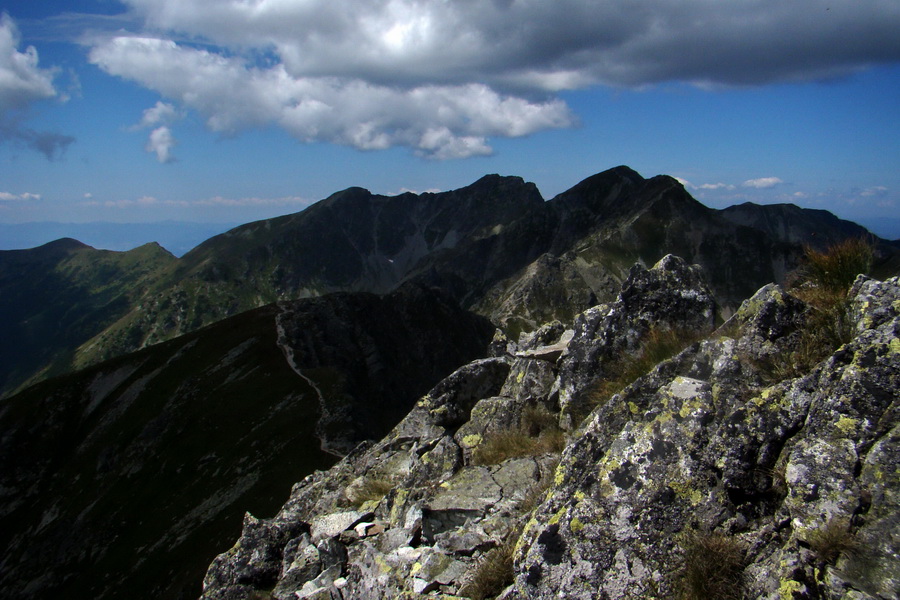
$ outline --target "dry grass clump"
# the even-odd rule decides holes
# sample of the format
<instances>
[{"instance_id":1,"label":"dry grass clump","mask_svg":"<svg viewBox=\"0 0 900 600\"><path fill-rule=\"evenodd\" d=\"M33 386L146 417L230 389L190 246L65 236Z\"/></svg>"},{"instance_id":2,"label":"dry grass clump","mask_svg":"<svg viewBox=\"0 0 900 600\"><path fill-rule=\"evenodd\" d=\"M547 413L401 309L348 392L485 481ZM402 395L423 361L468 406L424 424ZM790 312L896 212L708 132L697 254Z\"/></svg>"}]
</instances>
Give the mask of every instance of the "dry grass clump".
<instances>
[{"instance_id":1,"label":"dry grass clump","mask_svg":"<svg viewBox=\"0 0 900 600\"><path fill-rule=\"evenodd\" d=\"M565 433L555 426L542 431L537 435L533 435L529 431L522 429L509 430L495 433L488 436L474 449L472 457L473 464L480 465L494 465L511 458L561 452L566 445Z\"/></svg>"},{"instance_id":2,"label":"dry grass clump","mask_svg":"<svg viewBox=\"0 0 900 600\"><path fill-rule=\"evenodd\" d=\"M529 513L535 509L544 499L546 493L553 483L555 471L559 461L553 463L552 468L548 468L543 477L529 488L521 502L519 503L518 508L521 514Z\"/></svg>"},{"instance_id":3,"label":"dry grass clump","mask_svg":"<svg viewBox=\"0 0 900 600\"><path fill-rule=\"evenodd\" d=\"M514 571L513 556L518 535L518 531L514 531L507 536L503 543L484 554L467 577L466 582L459 588L458 595L475 600L483 600L497 596L514 581Z\"/></svg>"},{"instance_id":4,"label":"dry grass clump","mask_svg":"<svg viewBox=\"0 0 900 600\"><path fill-rule=\"evenodd\" d=\"M743 593L744 550L738 540L721 534L707 534L691 533L684 536L681 543L683 553L683 565L677 576L678 599L683 600L741 600Z\"/></svg>"},{"instance_id":5,"label":"dry grass clump","mask_svg":"<svg viewBox=\"0 0 900 600\"><path fill-rule=\"evenodd\" d=\"M678 329L667 329L652 327L647 333L639 351L635 356L631 357L626 356L616 364L612 365L609 370L610 374L607 378L596 383L589 391L590 404L598 405L620 391L639 377L647 373L658 364L673 357L690 345L703 337L696 332L686 331Z\"/></svg>"},{"instance_id":6,"label":"dry grass clump","mask_svg":"<svg viewBox=\"0 0 900 600\"><path fill-rule=\"evenodd\" d=\"M494 465L510 458L562 452L567 441L564 432L558 427L558 416L539 405L530 405L522 410L519 427L486 435L484 440L473 450L472 463L478 465Z\"/></svg>"},{"instance_id":7,"label":"dry grass clump","mask_svg":"<svg viewBox=\"0 0 900 600\"><path fill-rule=\"evenodd\" d=\"M867 274L871 268L874 258L874 249L868 241L858 238L851 238L830 247L822 252L815 250L808 246L804 250L805 262L803 269L806 278L817 286L826 290L841 293L845 293L858 274Z\"/></svg>"},{"instance_id":8,"label":"dry grass clump","mask_svg":"<svg viewBox=\"0 0 900 600\"><path fill-rule=\"evenodd\" d=\"M841 555L854 553L860 549L860 544L851 530L849 520L841 518L830 519L822 528L812 531L807 537L807 542L820 561L829 564L834 564Z\"/></svg>"},{"instance_id":9,"label":"dry grass clump","mask_svg":"<svg viewBox=\"0 0 900 600\"><path fill-rule=\"evenodd\" d=\"M791 294L803 301L811 308L795 349L769 359L763 365L775 381L801 376L829 356L838 348L852 339L852 323L847 292L858 274L865 273L871 268L874 252L871 245L860 239L848 239L822 252L807 247L805 251L805 263L802 269L801 283L790 289Z\"/></svg>"},{"instance_id":10,"label":"dry grass clump","mask_svg":"<svg viewBox=\"0 0 900 600\"><path fill-rule=\"evenodd\" d=\"M375 475L366 478L360 485L352 486L346 490L345 494L350 505L355 507L359 507L368 501L380 501L386 494L392 490L395 485L393 481L389 478Z\"/></svg>"}]
</instances>

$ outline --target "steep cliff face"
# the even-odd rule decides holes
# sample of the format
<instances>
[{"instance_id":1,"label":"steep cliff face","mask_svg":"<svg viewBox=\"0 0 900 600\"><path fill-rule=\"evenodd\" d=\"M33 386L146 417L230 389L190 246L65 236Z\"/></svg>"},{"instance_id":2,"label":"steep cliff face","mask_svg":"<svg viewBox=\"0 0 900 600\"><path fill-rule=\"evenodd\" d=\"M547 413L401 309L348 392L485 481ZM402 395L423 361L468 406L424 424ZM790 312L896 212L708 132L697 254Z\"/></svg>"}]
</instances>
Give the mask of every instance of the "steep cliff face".
<instances>
[{"instance_id":1,"label":"steep cliff face","mask_svg":"<svg viewBox=\"0 0 900 600\"><path fill-rule=\"evenodd\" d=\"M294 487L290 499L272 520L247 515L239 542L213 562L204 581L204 600L271 597L282 599L479 598L749 598L897 599L900 570L897 447L900 410L900 278L882 282L858 277L839 323L845 342L809 355L809 328L822 325L820 310L772 284L761 289L723 326L712 332L715 304L699 270L670 255L650 269L634 268L617 298L576 317L574 331L552 323L516 344L498 335L492 346L496 356L467 364L433 388L383 441L356 449L328 471L310 475Z\"/></svg>"},{"instance_id":2,"label":"steep cliff face","mask_svg":"<svg viewBox=\"0 0 900 600\"><path fill-rule=\"evenodd\" d=\"M444 296L427 289L406 286L389 295L343 294L266 306L177 339L36 386L3 401L0 411L0 558L0 586L7 597L96 599L135 596L173 599L199 596L202 576L211 559L239 533L242 512L275 513L295 481L338 460L331 453L354 447L360 440L385 434L433 384L462 364L484 354L494 329L485 319L463 311Z\"/></svg>"}]
</instances>

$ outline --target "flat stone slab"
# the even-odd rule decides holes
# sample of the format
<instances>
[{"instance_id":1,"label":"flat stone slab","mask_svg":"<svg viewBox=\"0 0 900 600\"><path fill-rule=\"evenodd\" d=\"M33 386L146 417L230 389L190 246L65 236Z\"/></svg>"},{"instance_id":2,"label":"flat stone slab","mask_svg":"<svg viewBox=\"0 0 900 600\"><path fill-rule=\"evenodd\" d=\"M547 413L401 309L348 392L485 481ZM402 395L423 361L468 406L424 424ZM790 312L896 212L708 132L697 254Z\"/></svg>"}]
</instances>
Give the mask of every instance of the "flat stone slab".
<instances>
[{"instance_id":1,"label":"flat stone slab","mask_svg":"<svg viewBox=\"0 0 900 600\"><path fill-rule=\"evenodd\" d=\"M313 520L310 526L310 531L311 537L314 543L324 539L331 538L350 528L367 517L370 513L364 513L356 511L345 511L347 512L334 513L323 516Z\"/></svg>"}]
</instances>

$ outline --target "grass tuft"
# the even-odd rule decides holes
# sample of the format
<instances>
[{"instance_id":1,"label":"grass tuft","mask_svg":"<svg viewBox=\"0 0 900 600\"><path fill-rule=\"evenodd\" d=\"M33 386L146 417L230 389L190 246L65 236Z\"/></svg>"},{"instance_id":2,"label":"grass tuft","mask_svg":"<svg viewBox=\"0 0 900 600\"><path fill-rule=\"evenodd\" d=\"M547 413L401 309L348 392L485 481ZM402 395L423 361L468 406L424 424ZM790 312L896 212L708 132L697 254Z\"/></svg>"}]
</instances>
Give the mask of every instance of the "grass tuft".
<instances>
[{"instance_id":1,"label":"grass tuft","mask_svg":"<svg viewBox=\"0 0 900 600\"><path fill-rule=\"evenodd\" d=\"M677 576L678 598L682 600L741 600L743 593L744 550L739 542L734 538L719 534L707 534L691 533L683 536L681 544L683 552L683 564Z\"/></svg>"},{"instance_id":2,"label":"grass tuft","mask_svg":"<svg viewBox=\"0 0 900 600\"><path fill-rule=\"evenodd\" d=\"M552 428L545 429L536 436L526 430L520 429L509 430L495 433L488 436L473 450L472 461L474 465L494 465L511 458L561 452L565 448L566 440L564 432L554 425Z\"/></svg>"},{"instance_id":3,"label":"grass tuft","mask_svg":"<svg viewBox=\"0 0 900 600\"><path fill-rule=\"evenodd\" d=\"M811 532L807 537L807 541L818 559L824 563L834 564L841 555L848 554L852 555L860 549L860 544L851 530L849 520L841 518L830 519L822 528Z\"/></svg>"},{"instance_id":4,"label":"grass tuft","mask_svg":"<svg viewBox=\"0 0 900 600\"><path fill-rule=\"evenodd\" d=\"M369 501L379 501L392 490L395 485L391 479L379 476L372 476L366 478L360 485L351 487L346 490L345 494L351 506L358 507Z\"/></svg>"},{"instance_id":5,"label":"grass tuft","mask_svg":"<svg viewBox=\"0 0 900 600\"><path fill-rule=\"evenodd\" d=\"M647 333L639 351L636 356L631 357L627 356L610 367L610 376L592 385L588 392L590 403L595 406L601 404L662 362L676 355L690 345L703 337L695 332L691 332L678 329L667 329L652 327Z\"/></svg>"},{"instance_id":6,"label":"grass tuft","mask_svg":"<svg viewBox=\"0 0 900 600\"><path fill-rule=\"evenodd\" d=\"M860 238L851 238L830 247L824 251L817 251L808 246L804 249L805 261L803 268L806 278L817 286L826 290L839 293L845 293L858 275L868 273L872 266L874 258L874 249L868 241Z\"/></svg>"},{"instance_id":7,"label":"grass tuft","mask_svg":"<svg viewBox=\"0 0 900 600\"><path fill-rule=\"evenodd\" d=\"M468 575L466 580L459 590L458 595L475 600L483 600L497 596L514 581L514 565L513 556L518 535L518 531L514 531L507 536L503 543L485 553Z\"/></svg>"}]
</instances>

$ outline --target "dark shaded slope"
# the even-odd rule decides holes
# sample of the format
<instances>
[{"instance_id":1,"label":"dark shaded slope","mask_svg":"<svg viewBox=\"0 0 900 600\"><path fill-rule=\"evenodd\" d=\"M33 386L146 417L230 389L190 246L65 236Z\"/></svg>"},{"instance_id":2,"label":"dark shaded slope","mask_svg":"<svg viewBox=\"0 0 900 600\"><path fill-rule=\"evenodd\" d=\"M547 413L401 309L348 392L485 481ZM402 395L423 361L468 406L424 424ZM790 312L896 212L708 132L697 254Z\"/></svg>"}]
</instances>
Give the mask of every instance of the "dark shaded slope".
<instances>
[{"instance_id":1,"label":"dark shaded slope","mask_svg":"<svg viewBox=\"0 0 900 600\"><path fill-rule=\"evenodd\" d=\"M283 502L293 484L313 470L331 465L335 458L320 450L320 433L334 446L348 447L357 438L382 436L429 387L456 367L483 354L494 329L483 319L462 311L439 295L421 288L407 287L383 298L368 294L343 294L264 307L231 318L201 330L70 375L43 382L0 403L0 547L5 548L0 567L0 585L8 597L95 599L131 597L174 598L198 597L203 572L214 555L226 549L239 531L244 510L267 517ZM334 418L322 422L322 404Z\"/></svg>"},{"instance_id":2,"label":"dark shaded slope","mask_svg":"<svg viewBox=\"0 0 900 600\"><path fill-rule=\"evenodd\" d=\"M37 374L44 377L67 371L74 349L104 329L131 309L133 300L142 294L163 269L177 260L157 244L148 244L127 252L98 251L73 239L62 239L33 249L0 252L0 385L0 396L17 388Z\"/></svg>"}]
</instances>

